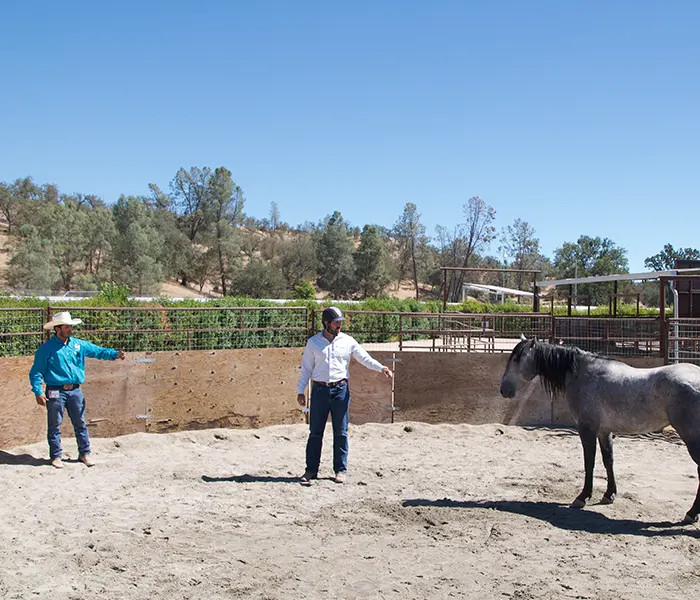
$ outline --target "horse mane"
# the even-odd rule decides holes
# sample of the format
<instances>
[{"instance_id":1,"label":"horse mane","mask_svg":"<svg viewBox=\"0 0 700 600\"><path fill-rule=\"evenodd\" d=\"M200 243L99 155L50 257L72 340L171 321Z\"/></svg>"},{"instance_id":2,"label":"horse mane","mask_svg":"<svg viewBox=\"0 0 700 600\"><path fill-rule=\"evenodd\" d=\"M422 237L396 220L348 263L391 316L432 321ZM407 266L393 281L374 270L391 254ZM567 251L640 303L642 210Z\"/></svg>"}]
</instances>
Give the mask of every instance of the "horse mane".
<instances>
[{"instance_id":1,"label":"horse mane","mask_svg":"<svg viewBox=\"0 0 700 600\"><path fill-rule=\"evenodd\" d=\"M544 388L549 394L556 396L565 391L566 376L570 373L575 377L578 373L579 361L584 352L576 347L549 344L536 341L533 347L535 367Z\"/></svg>"}]
</instances>

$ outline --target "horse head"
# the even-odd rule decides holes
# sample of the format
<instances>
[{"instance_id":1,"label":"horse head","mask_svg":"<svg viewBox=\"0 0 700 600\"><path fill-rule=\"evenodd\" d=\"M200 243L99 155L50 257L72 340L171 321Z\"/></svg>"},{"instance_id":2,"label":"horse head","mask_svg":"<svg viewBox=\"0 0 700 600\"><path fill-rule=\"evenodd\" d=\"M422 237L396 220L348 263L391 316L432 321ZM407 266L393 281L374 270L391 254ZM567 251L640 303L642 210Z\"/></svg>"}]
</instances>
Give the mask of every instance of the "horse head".
<instances>
[{"instance_id":1,"label":"horse head","mask_svg":"<svg viewBox=\"0 0 700 600\"><path fill-rule=\"evenodd\" d=\"M523 382L532 380L537 374L534 352L535 344L538 342L536 338L527 339L524 335L521 334L521 340L514 348L509 359L500 384L500 392L503 397L512 399Z\"/></svg>"}]
</instances>

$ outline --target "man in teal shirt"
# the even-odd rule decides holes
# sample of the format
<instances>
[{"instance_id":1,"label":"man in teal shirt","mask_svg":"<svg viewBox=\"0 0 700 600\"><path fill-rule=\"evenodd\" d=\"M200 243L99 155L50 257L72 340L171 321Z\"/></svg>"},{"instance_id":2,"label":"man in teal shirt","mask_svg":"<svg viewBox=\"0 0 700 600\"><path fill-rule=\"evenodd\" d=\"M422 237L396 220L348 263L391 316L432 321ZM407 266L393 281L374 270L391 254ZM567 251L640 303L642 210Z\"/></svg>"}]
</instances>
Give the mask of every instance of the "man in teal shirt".
<instances>
[{"instance_id":1,"label":"man in teal shirt","mask_svg":"<svg viewBox=\"0 0 700 600\"><path fill-rule=\"evenodd\" d=\"M53 320L45 325L44 329L54 329L55 335L39 347L35 355L33 365L29 374L30 383L38 404L47 408L48 431L47 435L49 447L51 465L57 468L63 468L60 428L66 409L73 425L78 448L79 460L89 467L94 464L90 457L90 442L85 417L85 400L80 386L85 382L85 357L107 360L125 359L124 349L118 350L99 346L88 341L71 336L73 325L82 323L81 319L72 319L69 312L56 313ZM42 390L42 382L47 389Z\"/></svg>"}]
</instances>

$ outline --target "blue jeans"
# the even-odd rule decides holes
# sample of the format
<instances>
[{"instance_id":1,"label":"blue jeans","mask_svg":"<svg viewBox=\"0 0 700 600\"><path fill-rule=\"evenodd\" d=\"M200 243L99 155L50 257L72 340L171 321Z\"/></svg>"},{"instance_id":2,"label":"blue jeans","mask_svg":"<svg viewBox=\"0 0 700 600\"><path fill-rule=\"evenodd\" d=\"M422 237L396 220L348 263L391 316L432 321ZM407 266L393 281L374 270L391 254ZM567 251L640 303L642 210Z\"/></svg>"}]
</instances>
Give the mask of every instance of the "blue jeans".
<instances>
[{"instance_id":1,"label":"blue jeans","mask_svg":"<svg viewBox=\"0 0 700 600\"><path fill-rule=\"evenodd\" d=\"M314 475L318 473L320 463L324 431L330 411L333 429L333 468L335 472L347 472L348 442L348 430L350 395L348 384L345 382L335 387L328 387L312 384L312 389L310 403L310 433L306 448L306 471Z\"/></svg>"},{"instance_id":2,"label":"blue jeans","mask_svg":"<svg viewBox=\"0 0 700 600\"><path fill-rule=\"evenodd\" d=\"M59 398L48 398L48 394L57 388L47 388L47 416L48 422L47 435L51 460L62 457L60 426L63 420L64 409L67 411L73 426L80 456L90 454L90 444L87 426L85 420L85 401L81 388L70 390L58 389Z\"/></svg>"}]
</instances>

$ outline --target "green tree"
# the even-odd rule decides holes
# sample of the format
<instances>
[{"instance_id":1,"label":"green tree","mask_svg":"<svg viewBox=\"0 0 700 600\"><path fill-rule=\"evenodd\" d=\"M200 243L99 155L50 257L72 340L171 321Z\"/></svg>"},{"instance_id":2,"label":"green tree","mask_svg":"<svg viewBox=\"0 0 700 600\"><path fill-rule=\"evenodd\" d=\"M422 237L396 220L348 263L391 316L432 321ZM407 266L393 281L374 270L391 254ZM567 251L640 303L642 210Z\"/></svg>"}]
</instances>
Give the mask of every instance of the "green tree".
<instances>
[{"instance_id":1,"label":"green tree","mask_svg":"<svg viewBox=\"0 0 700 600\"><path fill-rule=\"evenodd\" d=\"M35 290L43 292L49 292L54 291L59 275L52 261L52 250L50 241L42 239L35 226L28 224L21 226L17 232L18 236L17 249L9 261L7 276L9 285L16 290Z\"/></svg>"},{"instance_id":2,"label":"green tree","mask_svg":"<svg viewBox=\"0 0 700 600\"><path fill-rule=\"evenodd\" d=\"M495 238L496 232L493 222L495 218L495 209L478 197L472 197L463 206L464 221L458 225L451 231L441 226L437 226L437 236L441 247L440 252L441 267L455 266L463 268L472 266L470 261ZM453 302L459 301L462 293L462 286L465 277L464 272L458 271L450 274L447 283L447 297Z\"/></svg>"},{"instance_id":3,"label":"green tree","mask_svg":"<svg viewBox=\"0 0 700 600\"><path fill-rule=\"evenodd\" d=\"M501 244L499 248L504 258L504 267L523 270L533 270L548 271L549 260L541 254L539 240L535 235L535 230L527 222L517 218L513 223L504 228L501 235ZM516 288L522 290L525 283L532 280L532 274L516 273L514 278Z\"/></svg>"},{"instance_id":4,"label":"green tree","mask_svg":"<svg viewBox=\"0 0 700 600\"><path fill-rule=\"evenodd\" d=\"M290 288L309 280L315 279L317 271L317 259L313 240L310 234L303 232L299 232L288 237L283 238L278 249L278 263L287 283Z\"/></svg>"},{"instance_id":5,"label":"green tree","mask_svg":"<svg viewBox=\"0 0 700 600\"><path fill-rule=\"evenodd\" d=\"M310 281L306 280L301 280L294 288L293 296L295 299L306 300L314 300L315 298L316 291L314 287Z\"/></svg>"},{"instance_id":6,"label":"green tree","mask_svg":"<svg viewBox=\"0 0 700 600\"><path fill-rule=\"evenodd\" d=\"M163 240L163 247L161 257L164 273L168 277L181 277L185 282L191 277L196 280L197 265L198 249L190 240L180 228L178 222L178 217L174 211L171 199L154 184L148 184L152 194L149 204L152 223L162 236Z\"/></svg>"},{"instance_id":7,"label":"green tree","mask_svg":"<svg viewBox=\"0 0 700 600\"><path fill-rule=\"evenodd\" d=\"M336 298L345 297L357 289L353 257L354 241L340 212L336 211L331 215L327 217L318 229L318 236L316 249L319 274L318 285L323 289L327 290Z\"/></svg>"},{"instance_id":8,"label":"green tree","mask_svg":"<svg viewBox=\"0 0 700 600\"><path fill-rule=\"evenodd\" d=\"M191 268L190 273L191 279L197 283L200 294L208 281L215 280L217 273L217 266L218 258L216 250L212 248L206 248L199 246L193 247L193 256L190 262Z\"/></svg>"},{"instance_id":9,"label":"green tree","mask_svg":"<svg viewBox=\"0 0 700 600\"><path fill-rule=\"evenodd\" d=\"M85 221L85 229L83 233L85 242L84 251L85 268L88 274L94 275L95 280L99 283L101 269L107 257L111 251L110 241L114 238L116 232L111 210L101 203L97 205L87 213Z\"/></svg>"},{"instance_id":10,"label":"green tree","mask_svg":"<svg viewBox=\"0 0 700 600\"><path fill-rule=\"evenodd\" d=\"M273 232L279 229L281 225L280 213L279 208L277 203L273 201L270 206L270 228Z\"/></svg>"},{"instance_id":11,"label":"green tree","mask_svg":"<svg viewBox=\"0 0 700 600\"><path fill-rule=\"evenodd\" d=\"M553 265L555 273L558 278L567 278L605 275L628 272L628 262L625 249L618 246L608 238L593 237L581 235L575 243L565 243L559 248L555 250ZM578 296L589 296L594 304L606 303L612 290L612 284L603 283L597 284L584 284L578 287Z\"/></svg>"},{"instance_id":12,"label":"green tree","mask_svg":"<svg viewBox=\"0 0 700 600\"><path fill-rule=\"evenodd\" d=\"M662 251L652 256L645 259L644 263L646 267L655 271L671 270L675 268L675 260L700 260L700 251L691 247L675 249L671 244L665 244Z\"/></svg>"},{"instance_id":13,"label":"green tree","mask_svg":"<svg viewBox=\"0 0 700 600\"><path fill-rule=\"evenodd\" d=\"M425 233L425 227L420 220L420 215L415 204L407 202L401 215L395 224L393 232L398 246L398 276L399 284L407 270L412 274L417 300L419 293L418 283L419 279L418 265L421 256L425 255L427 240Z\"/></svg>"},{"instance_id":14,"label":"green tree","mask_svg":"<svg viewBox=\"0 0 700 600\"><path fill-rule=\"evenodd\" d=\"M385 244L379 234L377 227L366 224L360 237L360 244L354 255L355 271L358 284L364 298L381 295L390 280L386 265L387 256Z\"/></svg>"},{"instance_id":15,"label":"green tree","mask_svg":"<svg viewBox=\"0 0 700 600\"><path fill-rule=\"evenodd\" d=\"M49 207L49 218L51 223L50 234L46 235L51 241L54 262L60 274L62 289L68 292L72 287L74 277L84 266L88 252L88 233L89 210L78 197L62 195L60 203Z\"/></svg>"},{"instance_id":16,"label":"green tree","mask_svg":"<svg viewBox=\"0 0 700 600\"><path fill-rule=\"evenodd\" d=\"M30 177L15 180L12 184L0 183L0 214L5 217L8 223L8 234L13 234L13 228L21 213L22 206L30 200L35 199L39 196L39 190L35 185Z\"/></svg>"},{"instance_id":17,"label":"green tree","mask_svg":"<svg viewBox=\"0 0 700 600\"><path fill-rule=\"evenodd\" d=\"M236 294L256 298L284 298L287 294L287 289L286 282L281 272L276 266L261 260L251 260L245 267L237 271L233 278L233 288Z\"/></svg>"},{"instance_id":18,"label":"green tree","mask_svg":"<svg viewBox=\"0 0 700 600\"><path fill-rule=\"evenodd\" d=\"M241 222L243 215L244 198L241 188L234 183L230 171L223 167L218 167L209 183L209 212L211 224L209 228L210 233L208 247L214 251L216 257L217 275L221 285L222 295L227 295L227 279L239 264L239 244L234 226Z\"/></svg>"},{"instance_id":19,"label":"green tree","mask_svg":"<svg viewBox=\"0 0 700 600\"><path fill-rule=\"evenodd\" d=\"M182 228L190 241L194 242L198 235L207 225L207 213L209 206L208 198L210 182L212 175L211 169L206 167L202 169L193 167L188 171L181 167L176 174L170 185L171 191L170 199L175 210L180 216Z\"/></svg>"},{"instance_id":20,"label":"green tree","mask_svg":"<svg viewBox=\"0 0 700 600\"><path fill-rule=\"evenodd\" d=\"M163 242L163 237L154 225L148 206L148 199L121 196L113 208L116 236L113 242L112 273L115 283L128 285L136 294L155 293L164 279L164 270L161 261Z\"/></svg>"}]
</instances>

